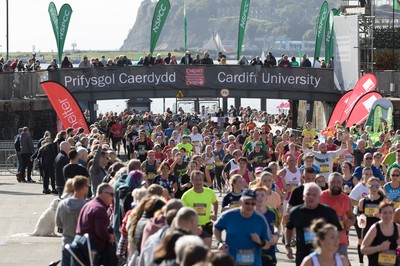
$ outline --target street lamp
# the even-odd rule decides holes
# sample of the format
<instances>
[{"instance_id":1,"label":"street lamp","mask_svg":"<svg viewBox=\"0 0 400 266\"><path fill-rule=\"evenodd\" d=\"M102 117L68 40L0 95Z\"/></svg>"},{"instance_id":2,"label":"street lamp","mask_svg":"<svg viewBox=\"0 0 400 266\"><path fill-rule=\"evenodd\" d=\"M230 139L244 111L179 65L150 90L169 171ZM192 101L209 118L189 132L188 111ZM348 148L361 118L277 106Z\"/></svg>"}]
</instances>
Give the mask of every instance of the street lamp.
<instances>
[{"instance_id":1,"label":"street lamp","mask_svg":"<svg viewBox=\"0 0 400 266\"><path fill-rule=\"evenodd\" d=\"M9 28L8 21L9 23L8 12L8 0L6 0L6 60L10 59L9 58Z\"/></svg>"}]
</instances>

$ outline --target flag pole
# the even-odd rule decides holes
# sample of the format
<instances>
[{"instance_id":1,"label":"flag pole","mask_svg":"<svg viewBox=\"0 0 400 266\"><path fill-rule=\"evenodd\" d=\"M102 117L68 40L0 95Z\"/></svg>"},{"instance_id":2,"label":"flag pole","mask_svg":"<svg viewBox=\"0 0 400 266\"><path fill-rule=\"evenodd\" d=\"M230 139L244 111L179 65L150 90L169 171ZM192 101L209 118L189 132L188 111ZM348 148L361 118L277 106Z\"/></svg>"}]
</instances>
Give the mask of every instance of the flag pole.
<instances>
[{"instance_id":1,"label":"flag pole","mask_svg":"<svg viewBox=\"0 0 400 266\"><path fill-rule=\"evenodd\" d=\"M394 37L395 39L395 21L394 23L395 17L395 11L396 5L395 1L397 0L393 0L392 18L392 56L393 66L393 70L395 70L395 42Z\"/></svg>"},{"instance_id":2,"label":"flag pole","mask_svg":"<svg viewBox=\"0 0 400 266\"><path fill-rule=\"evenodd\" d=\"M184 0L184 12L183 10L184 14L184 54L187 50L187 28L186 13L186 0Z\"/></svg>"}]
</instances>

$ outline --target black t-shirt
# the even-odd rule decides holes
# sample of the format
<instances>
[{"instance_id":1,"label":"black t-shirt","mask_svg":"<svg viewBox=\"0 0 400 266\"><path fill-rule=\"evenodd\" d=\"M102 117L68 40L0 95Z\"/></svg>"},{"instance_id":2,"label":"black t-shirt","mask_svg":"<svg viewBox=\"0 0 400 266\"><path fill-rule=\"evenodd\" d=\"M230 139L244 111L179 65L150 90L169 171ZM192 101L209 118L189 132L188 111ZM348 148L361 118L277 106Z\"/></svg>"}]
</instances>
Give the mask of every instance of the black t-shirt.
<instances>
[{"instance_id":1,"label":"black t-shirt","mask_svg":"<svg viewBox=\"0 0 400 266\"><path fill-rule=\"evenodd\" d=\"M154 177L152 184L157 184L168 190L168 191L170 195L173 191L173 184L176 183L176 180L174 176L173 175L169 175L167 179L162 179L161 175L158 175Z\"/></svg>"},{"instance_id":2,"label":"black t-shirt","mask_svg":"<svg viewBox=\"0 0 400 266\"><path fill-rule=\"evenodd\" d=\"M78 164L67 164L63 169L63 173L65 180L70 179L68 178L73 178L78 175L89 177L89 176L88 172L86 168Z\"/></svg>"},{"instance_id":3,"label":"black t-shirt","mask_svg":"<svg viewBox=\"0 0 400 266\"><path fill-rule=\"evenodd\" d=\"M192 187L188 188L184 188L183 190L181 190L180 185L181 184L183 185L187 183L190 183L190 176L187 174L185 174L183 175L177 179L178 181L178 189L176 193L175 194L175 198L180 199L184 193L190 189Z\"/></svg>"},{"instance_id":4,"label":"black t-shirt","mask_svg":"<svg viewBox=\"0 0 400 266\"><path fill-rule=\"evenodd\" d=\"M304 202L303 198L304 186L302 185L293 190L290 197L289 204L294 207L295 206L305 203Z\"/></svg>"},{"instance_id":5,"label":"black t-shirt","mask_svg":"<svg viewBox=\"0 0 400 266\"><path fill-rule=\"evenodd\" d=\"M375 148L368 148L364 150L366 151L364 152L363 152L358 149L354 150L353 154L354 158L354 167L360 166L364 158L363 158L366 153L370 153L372 154L378 150Z\"/></svg>"},{"instance_id":6,"label":"black t-shirt","mask_svg":"<svg viewBox=\"0 0 400 266\"><path fill-rule=\"evenodd\" d=\"M269 158L268 153L264 150L261 149L260 152L256 152L254 149L252 152L250 152L247 158L249 159L247 160L252 160L256 158L258 159L257 161L252 164L252 165L254 169L257 167L266 167L267 165L267 163L265 163L262 161L268 158Z\"/></svg>"},{"instance_id":7,"label":"black t-shirt","mask_svg":"<svg viewBox=\"0 0 400 266\"><path fill-rule=\"evenodd\" d=\"M245 141L248 137L247 133L244 137L241 133L239 136L238 134L238 140L239 144L243 145Z\"/></svg>"},{"instance_id":8,"label":"black t-shirt","mask_svg":"<svg viewBox=\"0 0 400 266\"><path fill-rule=\"evenodd\" d=\"M134 150L138 151L138 159L139 159L141 163L145 161L147 157L147 151L152 149L152 148L151 144L147 141L146 140L142 142L141 141L137 141L134 146Z\"/></svg>"},{"instance_id":9,"label":"black t-shirt","mask_svg":"<svg viewBox=\"0 0 400 266\"><path fill-rule=\"evenodd\" d=\"M230 205L233 206L231 205L237 206L235 205L240 206L239 203L240 197L241 199L242 194L235 194L232 192L229 193L224 196L222 203L222 208L223 208Z\"/></svg>"},{"instance_id":10,"label":"black t-shirt","mask_svg":"<svg viewBox=\"0 0 400 266\"><path fill-rule=\"evenodd\" d=\"M317 219L322 218L328 223L335 225L338 229L338 231L342 231L342 228L335 210L323 204L319 204L315 209L307 209L304 204L296 206L290 212L289 218L286 224L286 228L291 229L296 228L296 264L299 260L301 262L304 257L308 255L313 251L314 247L313 245L315 237L314 233L310 232L310 226L313 220Z\"/></svg>"},{"instance_id":11,"label":"black t-shirt","mask_svg":"<svg viewBox=\"0 0 400 266\"><path fill-rule=\"evenodd\" d=\"M132 131L127 134L127 139L131 142L132 141L134 137L138 136L138 132L136 131Z\"/></svg>"}]
</instances>

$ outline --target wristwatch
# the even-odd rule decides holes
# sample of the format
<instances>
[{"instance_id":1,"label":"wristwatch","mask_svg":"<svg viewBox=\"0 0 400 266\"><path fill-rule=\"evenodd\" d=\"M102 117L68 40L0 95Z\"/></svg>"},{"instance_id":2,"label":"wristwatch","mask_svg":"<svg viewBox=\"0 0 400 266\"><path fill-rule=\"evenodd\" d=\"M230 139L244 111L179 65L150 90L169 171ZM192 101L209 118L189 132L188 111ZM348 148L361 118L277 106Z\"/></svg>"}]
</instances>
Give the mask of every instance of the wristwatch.
<instances>
[{"instance_id":1,"label":"wristwatch","mask_svg":"<svg viewBox=\"0 0 400 266\"><path fill-rule=\"evenodd\" d=\"M217 244L218 247L221 243L224 244L225 244L225 242L221 240L221 242L220 240Z\"/></svg>"},{"instance_id":2,"label":"wristwatch","mask_svg":"<svg viewBox=\"0 0 400 266\"><path fill-rule=\"evenodd\" d=\"M289 244L285 244L285 248L290 248L291 247L290 242Z\"/></svg>"}]
</instances>

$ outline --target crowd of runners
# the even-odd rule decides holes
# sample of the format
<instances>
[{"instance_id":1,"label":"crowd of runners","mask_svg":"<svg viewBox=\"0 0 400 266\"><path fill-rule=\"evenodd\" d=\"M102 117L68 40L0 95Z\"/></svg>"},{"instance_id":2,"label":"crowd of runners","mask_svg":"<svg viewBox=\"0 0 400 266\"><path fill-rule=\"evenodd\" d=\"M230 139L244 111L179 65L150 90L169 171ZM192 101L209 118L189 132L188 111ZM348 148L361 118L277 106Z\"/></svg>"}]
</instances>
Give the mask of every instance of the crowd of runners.
<instances>
[{"instance_id":1,"label":"crowd of runners","mask_svg":"<svg viewBox=\"0 0 400 266\"><path fill-rule=\"evenodd\" d=\"M295 132L289 127L290 117L284 115L274 116L248 108L240 108L232 118L221 116L217 120L183 112L158 114L106 113L90 126L90 133L70 128L60 131L54 137L47 131L35 148L27 127L22 128L14 140L19 162L17 178L19 182L31 182L32 160L39 159L44 194L55 193L62 199L56 214L56 224L63 236L62 265L76 264L78 257L72 257L64 245L78 246L87 232L95 258L94 265L280 265L276 258L277 243L282 241L287 257L297 265L350 265L347 252L349 245L357 245L358 265L372 265L399 265L400 236L400 131L381 132L377 140L369 129L362 126L344 128L338 123L326 138L312 128L312 123L308 122L304 130ZM349 244L349 230L356 229L358 242Z\"/></svg>"}]
</instances>

